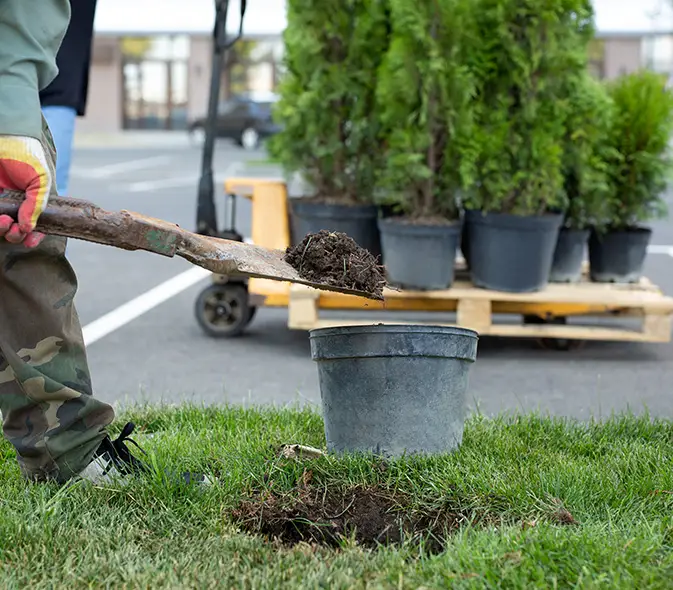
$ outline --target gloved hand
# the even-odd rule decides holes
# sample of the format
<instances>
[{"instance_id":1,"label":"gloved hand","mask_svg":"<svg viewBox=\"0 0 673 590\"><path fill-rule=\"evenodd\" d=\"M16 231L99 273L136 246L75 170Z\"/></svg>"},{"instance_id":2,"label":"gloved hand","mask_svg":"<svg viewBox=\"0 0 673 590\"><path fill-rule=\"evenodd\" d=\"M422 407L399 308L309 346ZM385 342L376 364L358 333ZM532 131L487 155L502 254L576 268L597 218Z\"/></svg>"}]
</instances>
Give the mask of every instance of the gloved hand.
<instances>
[{"instance_id":1,"label":"gloved hand","mask_svg":"<svg viewBox=\"0 0 673 590\"><path fill-rule=\"evenodd\" d=\"M27 248L34 248L45 238L44 234L34 231L39 217L46 206L53 181L43 146L37 139L30 137L0 135L0 192L7 189L25 193L25 199L19 207L17 221L6 215L0 215L0 237L4 237L9 242L17 244L22 242Z\"/></svg>"}]
</instances>

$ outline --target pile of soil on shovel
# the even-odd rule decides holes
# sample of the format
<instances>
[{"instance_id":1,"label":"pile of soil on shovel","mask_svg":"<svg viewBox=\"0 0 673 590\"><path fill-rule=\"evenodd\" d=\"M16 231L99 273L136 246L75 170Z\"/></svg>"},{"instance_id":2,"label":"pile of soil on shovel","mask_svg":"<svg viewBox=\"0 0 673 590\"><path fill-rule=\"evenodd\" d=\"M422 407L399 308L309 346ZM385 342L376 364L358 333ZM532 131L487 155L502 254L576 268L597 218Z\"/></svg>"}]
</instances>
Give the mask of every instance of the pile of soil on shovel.
<instances>
[{"instance_id":1,"label":"pile of soil on shovel","mask_svg":"<svg viewBox=\"0 0 673 590\"><path fill-rule=\"evenodd\" d=\"M322 230L317 233L309 234L297 245L287 248L283 259L294 267L302 278L308 281L336 287L356 290L367 293L378 299L383 299L383 289L386 284L384 269L370 252L360 246L351 238L344 233Z\"/></svg>"},{"instance_id":2,"label":"pile of soil on shovel","mask_svg":"<svg viewBox=\"0 0 673 590\"><path fill-rule=\"evenodd\" d=\"M443 551L447 535L468 523L467 517L447 509L436 509L432 511L410 512L403 508L407 503L405 499L378 486L362 487L341 490L309 485L299 485L293 492L283 495L266 491L242 502L233 513L233 521L247 533L258 534L289 547L302 543L338 548L345 539L354 538L360 546L374 548L380 545L399 545L403 540L424 539L426 550L435 553Z\"/></svg>"}]
</instances>

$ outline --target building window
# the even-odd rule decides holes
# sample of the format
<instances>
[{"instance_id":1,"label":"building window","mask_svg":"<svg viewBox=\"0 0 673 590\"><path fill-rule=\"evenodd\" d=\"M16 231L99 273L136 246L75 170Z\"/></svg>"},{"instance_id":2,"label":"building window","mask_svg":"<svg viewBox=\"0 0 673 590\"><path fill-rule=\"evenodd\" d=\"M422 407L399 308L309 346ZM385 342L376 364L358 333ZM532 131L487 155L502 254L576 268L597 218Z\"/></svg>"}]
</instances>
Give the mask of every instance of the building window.
<instances>
[{"instance_id":1,"label":"building window","mask_svg":"<svg viewBox=\"0 0 673 590\"><path fill-rule=\"evenodd\" d=\"M275 91L278 81L279 66L282 59L283 43L282 38L275 39L241 39L230 50L229 57L225 66L222 96L228 98L234 96L253 93L269 93Z\"/></svg>"},{"instance_id":2,"label":"building window","mask_svg":"<svg viewBox=\"0 0 673 590\"><path fill-rule=\"evenodd\" d=\"M189 37L185 35L165 36L123 37L120 41L122 57L123 103L123 128L128 129L184 129L187 123Z\"/></svg>"},{"instance_id":3,"label":"building window","mask_svg":"<svg viewBox=\"0 0 673 590\"><path fill-rule=\"evenodd\" d=\"M643 66L656 72L671 75L673 68L673 35L652 35L644 38L642 44Z\"/></svg>"},{"instance_id":4,"label":"building window","mask_svg":"<svg viewBox=\"0 0 673 590\"><path fill-rule=\"evenodd\" d=\"M604 78L605 74L604 72L605 62L605 42L601 39L594 39L590 42L588 51L589 55L589 70L591 74L600 79Z\"/></svg>"}]
</instances>

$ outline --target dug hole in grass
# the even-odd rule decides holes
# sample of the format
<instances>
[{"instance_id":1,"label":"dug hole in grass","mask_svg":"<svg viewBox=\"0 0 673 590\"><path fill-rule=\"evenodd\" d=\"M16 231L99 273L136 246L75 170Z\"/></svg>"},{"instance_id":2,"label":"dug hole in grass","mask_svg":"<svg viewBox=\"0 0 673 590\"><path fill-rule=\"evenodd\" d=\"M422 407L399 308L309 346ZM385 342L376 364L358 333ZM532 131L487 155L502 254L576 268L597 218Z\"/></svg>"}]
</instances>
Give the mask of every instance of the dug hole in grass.
<instances>
[{"instance_id":1,"label":"dug hole in grass","mask_svg":"<svg viewBox=\"0 0 673 590\"><path fill-rule=\"evenodd\" d=\"M132 419L137 425L137 440L156 464L172 470L203 469L220 479L219 485L201 489L156 478L139 479L124 487L26 485L20 477L12 448L4 441L0 447L0 472L2 511L0 522L0 583L2 587L94 586L159 587L382 587L563 587L568 585L652 588L670 587L673 498L672 428L670 422L626 415L589 425L534 415L488 419L477 414L467 419L462 446L452 454L387 461L365 456L285 457L282 445L297 443L325 449L322 418L310 409L181 408L138 407L117 418L116 425Z\"/></svg>"}]
</instances>

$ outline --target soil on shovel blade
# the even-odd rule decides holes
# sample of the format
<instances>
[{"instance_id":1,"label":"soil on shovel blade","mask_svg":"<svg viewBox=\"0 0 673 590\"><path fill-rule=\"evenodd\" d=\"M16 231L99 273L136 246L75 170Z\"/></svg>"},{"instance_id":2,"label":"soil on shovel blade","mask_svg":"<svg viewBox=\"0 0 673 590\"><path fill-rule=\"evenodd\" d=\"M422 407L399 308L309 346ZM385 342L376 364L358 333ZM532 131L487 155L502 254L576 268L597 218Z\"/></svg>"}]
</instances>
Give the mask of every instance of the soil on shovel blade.
<instances>
[{"instance_id":1,"label":"soil on shovel blade","mask_svg":"<svg viewBox=\"0 0 673 590\"><path fill-rule=\"evenodd\" d=\"M383 289L386 284L384 269L370 252L360 246L351 238L344 233L322 230L318 233L308 234L298 245L287 248L284 258L305 280L327 285L366 292L379 299L383 299Z\"/></svg>"}]
</instances>

